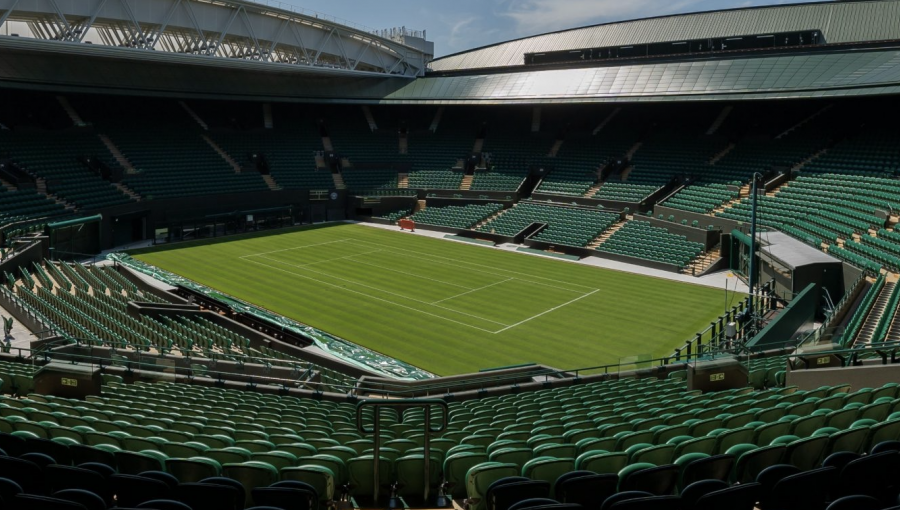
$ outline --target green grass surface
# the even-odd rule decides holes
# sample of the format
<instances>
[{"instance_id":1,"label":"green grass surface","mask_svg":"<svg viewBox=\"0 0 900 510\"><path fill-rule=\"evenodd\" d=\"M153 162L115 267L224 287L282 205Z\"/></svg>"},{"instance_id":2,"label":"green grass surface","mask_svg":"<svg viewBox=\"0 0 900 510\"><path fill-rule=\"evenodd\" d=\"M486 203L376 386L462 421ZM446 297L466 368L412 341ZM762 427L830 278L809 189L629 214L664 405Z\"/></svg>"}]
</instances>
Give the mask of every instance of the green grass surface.
<instances>
[{"instance_id":1,"label":"green grass surface","mask_svg":"<svg viewBox=\"0 0 900 510\"><path fill-rule=\"evenodd\" d=\"M344 224L178 245L133 253L141 260L440 375L466 373L497 366L535 362L566 369L616 363L623 357L644 354L666 356L723 311L723 291L694 285L363 226Z\"/></svg>"}]
</instances>

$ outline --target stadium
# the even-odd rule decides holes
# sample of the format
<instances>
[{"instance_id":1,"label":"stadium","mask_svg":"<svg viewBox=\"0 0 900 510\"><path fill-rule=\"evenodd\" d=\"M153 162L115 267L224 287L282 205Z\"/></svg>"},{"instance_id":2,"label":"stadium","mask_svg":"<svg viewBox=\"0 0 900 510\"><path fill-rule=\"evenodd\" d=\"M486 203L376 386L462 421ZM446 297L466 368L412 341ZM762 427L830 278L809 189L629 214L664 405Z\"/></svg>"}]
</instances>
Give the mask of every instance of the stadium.
<instances>
[{"instance_id":1,"label":"stadium","mask_svg":"<svg viewBox=\"0 0 900 510\"><path fill-rule=\"evenodd\" d=\"M289 510L398 508L480 510L856 510L900 508L900 140L900 0L827 1L687 13L584 26L511 40L437 57L426 32L400 28L376 30L286 5L235 0L0 0L0 312L5 330L0 357L0 508L39 510Z\"/></svg>"}]
</instances>

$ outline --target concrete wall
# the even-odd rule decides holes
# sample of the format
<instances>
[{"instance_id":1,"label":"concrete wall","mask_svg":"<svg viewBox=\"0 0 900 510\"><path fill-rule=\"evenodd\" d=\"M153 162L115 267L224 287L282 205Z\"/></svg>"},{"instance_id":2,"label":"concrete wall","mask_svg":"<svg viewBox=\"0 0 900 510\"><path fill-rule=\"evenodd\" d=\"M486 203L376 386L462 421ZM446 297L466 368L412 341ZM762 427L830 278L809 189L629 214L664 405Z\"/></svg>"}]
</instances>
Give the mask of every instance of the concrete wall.
<instances>
[{"instance_id":1,"label":"concrete wall","mask_svg":"<svg viewBox=\"0 0 900 510\"><path fill-rule=\"evenodd\" d=\"M849 384L851 392L867 387L876 388L888 383L894 383L900 380L900 364L879 365L850 367L811 369L797 369L789 370L786 375L786 385L797 385L800 390L812 390L824 385Z\"/></svg>"},{"instance_id":2,"label":"concrete wall","mask_svg":"<svg viewBox=\"0 0 900 510\"><path fill-rule=\"evenodd\" d=\"M701 222L699 227L694 227L689 224L684 226L680 222L671 222L667 220L661 220L655 217L649 216L636 216L635 220L647 221L656 227L665 228L671 233L685 236L689 241L702 243L708 249L713 247L721 241L721 230L708 230L705 225Z\"/></svg>"},{"instance_id":3,"label":"concrete wall","mask_svg":"<svg viewBox=\"0 0 900 510\"><path fill-rule=\"evenodd\" d=\"M787 307L782 310L763 330L747 343L747 348L755 350L777 348L789 342L794 334L804 325L813 322L821 294L819 287L811 283L801 293L797 294Z\"/></svg>"},{"instance_id":4,"label":"concrete wall","mask_svg":"<svg viewBox=\"0 0 900 510\"><path fill-rule=\"evenodd\" d=\"M46 242L35 241L31 244L23 248L18 249L13 255L6 258L0 263L0 277L4 272L8 272L15 277L20 277L19 268L24 266L31 273L33 273L33 262L40 263L44 258L46 246Z\"/></svg>"},{"instance_id":5,"label":"concrete wall","mask_svg":"<svg viewBox=\"0 0 900 510\"><path fill-rule=\"evenodd\" d=\"M717 229L727 233L739 226L739 222L733 220L696 213L673 208L662 205L656 205L653 210L653 216L657 217L662 213L666 221L670 215L674 216L676 223L680 224L681 221L686 219L689 225L696 219L699 223L700 227L706 229L709 225L713 225L714 229Z\"/></svg>"},{"instance_id":6,"label":"concrete wall","mask_svg":"<svg viewBox=\"0 0 900 510\"><path fill-rule=\"evenodd\" d=\"M145 238L153 238L155 228L162 227L177 221L201 218L208 215L226 213L235 211L287 206L294 206L296 218L302 222L310 222L311 208L321 208L320 215L330 220L340 220L346 217L345 209L347 197L346 190L332 190L338 193L338 199L315 200L311 199L309 190L281 190L276 192L264 191L167 199L145 200L110 207L90 212L102 214L101 248L113 248L116 228L131 228L130 221L135 218L146 218Z\"/></svg>"}]
</instances>

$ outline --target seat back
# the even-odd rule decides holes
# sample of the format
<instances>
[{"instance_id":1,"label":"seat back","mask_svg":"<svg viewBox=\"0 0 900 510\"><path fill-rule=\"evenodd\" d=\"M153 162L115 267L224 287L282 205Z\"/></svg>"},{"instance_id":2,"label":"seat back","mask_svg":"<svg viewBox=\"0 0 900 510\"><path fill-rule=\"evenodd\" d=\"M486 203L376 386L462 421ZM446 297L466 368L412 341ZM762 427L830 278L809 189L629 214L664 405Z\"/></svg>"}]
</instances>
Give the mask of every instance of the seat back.
<instances>
[{"instance_id":1,"label":"seat back","mask_svg":"<svg viewBox=\"0 0 900 510\"><path fill-rule=\"evenodd\" d=\"M697 499L692 508L694 510L720 510L724 508L731 510L754 510L757 501L761 492L761 485L754 482L736 485L706 494Z\"/></svg>"}]
</instances>

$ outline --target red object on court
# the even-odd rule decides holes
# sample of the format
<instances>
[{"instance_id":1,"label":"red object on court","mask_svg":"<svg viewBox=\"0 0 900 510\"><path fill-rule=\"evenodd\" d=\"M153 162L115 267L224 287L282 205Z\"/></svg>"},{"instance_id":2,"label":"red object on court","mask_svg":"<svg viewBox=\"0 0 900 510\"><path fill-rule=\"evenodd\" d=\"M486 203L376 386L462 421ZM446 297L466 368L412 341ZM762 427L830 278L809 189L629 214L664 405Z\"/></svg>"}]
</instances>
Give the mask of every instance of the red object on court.
<instances>
[{"instance_id":1,"label":"red object on court","mask_svg":"<svg viewBox=\"0 0 900 510\"><path fill-rule=\"evenodd\" d=\"M407 229L411 231L415 231L415 222L411 220L407 219L401 219L398 223L401 229Z\"/></svg>"}]
</instances>

